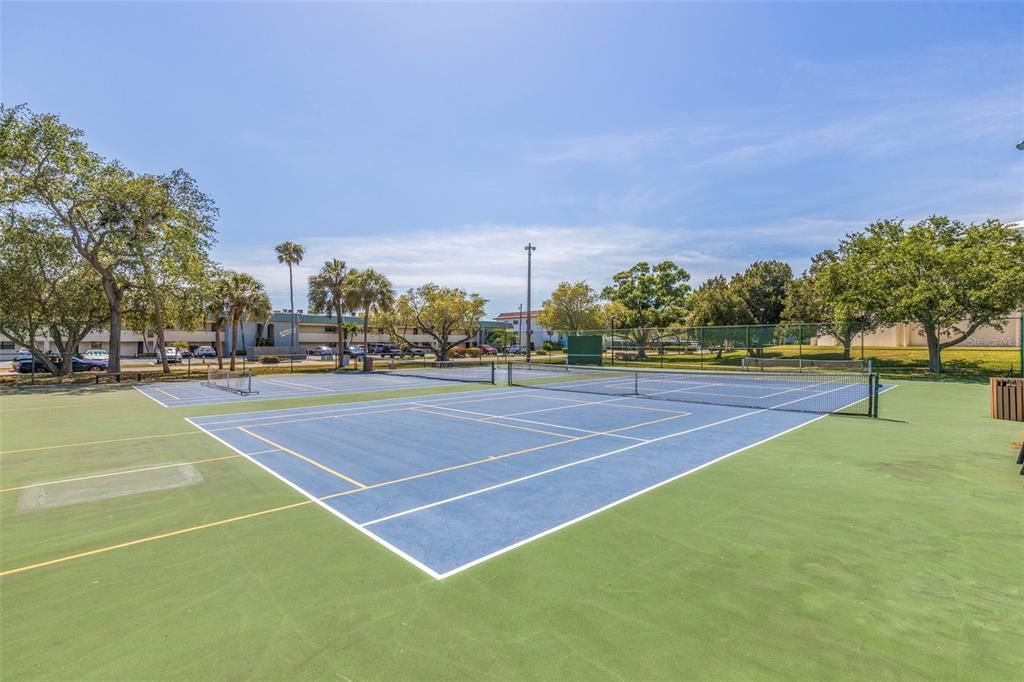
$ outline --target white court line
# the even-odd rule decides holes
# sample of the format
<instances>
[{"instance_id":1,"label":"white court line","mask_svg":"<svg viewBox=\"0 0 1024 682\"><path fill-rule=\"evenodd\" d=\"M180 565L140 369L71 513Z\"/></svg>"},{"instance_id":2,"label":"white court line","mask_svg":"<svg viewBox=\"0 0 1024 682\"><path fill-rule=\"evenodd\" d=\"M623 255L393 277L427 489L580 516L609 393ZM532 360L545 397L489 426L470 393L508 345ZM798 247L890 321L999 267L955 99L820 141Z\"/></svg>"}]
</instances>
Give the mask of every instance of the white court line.
<instances>
[{"instance_id":1,"label":"white court line","mask_svg":"<svg viewBox=\"0 0 1024 682\"><path fill-rule=\"evenodd\" d=\"M383 398L317 406L278 408L271 410L245 412L232 415L210 415L214 416L222 416L227 418L204 422L204 426L212 426L222 424L239 423L263 419L273 419L279 416L302 416L340 413L374 408L376 404L385 404L395 406L409 406L414 401L432 404L437 401L449 400L456 404L523 397L522 393L504 388L499 395L491 395L485 398L458 399L466 394L462 392L454 394L448 392L438 395L417 396L412 398ZM546 396L538 395L534 397L550 399ZM206 419L200 416L195 418ZM469 395L479 395L474 393Z\"/></svg>"},{"instance_id":2,"label":"white court line","mask_svg":"<svg viewBox=\"0 0 1024 682\"><path fill-rule=\"evenodd\" d=\"M140 393L156 403L165 409L169 409L169 406L147 392L143 390L137 385L131 386Z\"/></svg>"},{"instance_id":3,"label":"white court line","mask_svg":"<svg viewBox=\"0 0 1024 682\"><path fill-rule=\"evenodd\" d=\"M449 577L542 537L558 531L615 506L731 456L805 426L829 415L825 414L814 417L803 423L759 441L743 447L711 461L610 503L604 506L512 544L443 573L439 573L362 526L283 476L249 456L218 436L187 418L186 421L235 452L244 456L273 476L373 540L433 578L439 580ZM880 392L885 392L896 387L892 385L884 388ZM748 414L765 412L770 410L759 410ZM851 405L864 399L864 397L850 403Z\"/></svg>"},{"instance_id":4,"label":"white court line","mask_svg":"<svg viewBox=\"0 0 1024 682\"><path fill-rule=\"evenodd\" d=\"M436 579L440 579L441 575L418 560L360 525L316 496L308 492L282 475L243 452L218 436L186 418L186 421L235 452L241 455L273 476L298 492L304 497L341 519L349 525L410 563L428 575Z\"/></svg>"},{"instance_id":5,"label":"white court line","mask_svg":"<svg viewBox=\"0 0 1024 682\"><path fill-rule=\"evenodd\" d=\"M482 418L474 420L501 426L511 426L501 423L497 420L507 420L540 425L586 433L593 435L605 435L639 441L648 441L648 439L623 435L619 432L643 427L682 417L692 416L692 412L682 411L659 410L665 412L670 412L673 416L650 420L640 423L603 431L595 431L562 425L536 421L519 419L514 418L509 415L490 415L483 413L440 406L440 409L472 415L477 415ZM611 401L597 401L589 404L600 405Z\"/></svg>"},{"instance_id":6,"label":"white court line","mask_svg":"<svg viewBox=\"0 0 1024 682\"><path fill-rule=\"evenodd\" d=\"M538 477L631 450L642 446L716 426L752 415L766 410L758 410L737 415L682 431L654 438L647 441L626 446L547 469L472 491L375 519L364 523L364 527L370 526L390 520L495 490Z\"/></svg>"},{"instance_id":7,"label":"white court line","mask_svg":"<svg viewBox=\"0 0 1024 682\"><path fill-rule=\"evenodd\" d=\"M762 408L754 411L744 413L682 431L650 439L642 443L638 443L604 453L561 465L545 470L473 491L376 519L366 522L363 526L368 526L470 497L561 470L614 455L653 443L694 432L772 410L777 408ZM787 404L808 399L804 397L791 401ZM859 399L849 404L854 404L864 399ZM813 420L815 420L828 415L821 415ZM832 389L830 392L840 389Z\"/></svg>"},{"instance_id":8,"label":"white court line","mask_svg":"<svg viewBox=\"0 0 1024 682\"><path fill-rule=\"evenodd\" d=\"M630 409L660 412L676 414L680 414L680 411L642 405L609 405L612 403L630 398L634 398L639 396L629 396L625 397L618 397L605 400L598 400L587 402L578 402L574 404L548 408L511 413L498 416L505 417L510 417L559 410L576 408L595 405L607 405L622 409Z\"/></svg>"},{"instance_id":9,"label":"white court line","mask_svg":"<svg viewBox=\"0 0 1024 682\"><path fill-rule=\"evenodd\" d=\"M335 414L320 415L302 418L269 421L250 424L219 427L211 430L214 431L225 431L237 429L241 429L245 427L253 428L286 424L291 424L332 419L339 419L347 417L353 417L410 410L412 408L408 406L398 406L393 408L388 408L376 410L369 409L365 411Z\"/></svg>"},{"instance_id":10,"label":"white court line","mask_svg":"<svg viewBox=\"0 0 1024 682\"><path fill-rule=\"evenodd\" d=\"M570 434L559 433L532 428L530 427L496 423L488 420L474 417L464 416L460 414L450 414L434 409L423 409L427 406L408 408L412 411L424 414L429 414L434 416L458 419L507 428L522 430L552 436L559 438L571 438Z\"/></svg>"},{"instance_id":11,"label":"white court line","mask_svg":"<svg viewBox=\"0 0 1024 682\"><path fill-rule=\"evenodd\" d=\"M295 387L300 388L306 391L317 391L336 392L336 389L312 385L295 383L271 379L264 379L258 383L264 383L278 385L288 387Z\"/></svg>"},{"instance_id":12,"label":"white court line","mask_svg":"<svg viewBox=\"0 0 1024 682\"><path fill-rule=\"evenodd\" d=\"M712 460L611 502L605 505L514 543L443 573L439 574L438 579L444 579L480 564L536 540L582 521L646 493L675 481L744 451L767 442L803 427L829 415L820 415L807 421L758 441L732 451Z\"/></svg>"},{"instance_id":13,"label":"white court line","mask_svg":"<svg viewBox=\"0 0 1024 682\"><path fill-rule=\"evenodd\" d=\"M598 431L532 420L522 419L458 409L442 406L431 406L441 409L481 417L477 421L488 423L494 423L498 419L505 419L526 424L556 428L596 435L607 435L618 438L641 441L645 441L645 439L614 433L610 431ZM556 434L564 437L568 434ZM503 424L495 424L500 426Z\"/></svg>"},{"instance_id":14,"label":"white court line","mask_svg":"<svg viewBox=\"0 0 1024 682\"><path fill-rule=\"evenodd\" d=\"M169 397L173 400L181 400L181 398L167 391L156 386L152 386L153 389L160 392Z\"/></svg>"}]
</instances>

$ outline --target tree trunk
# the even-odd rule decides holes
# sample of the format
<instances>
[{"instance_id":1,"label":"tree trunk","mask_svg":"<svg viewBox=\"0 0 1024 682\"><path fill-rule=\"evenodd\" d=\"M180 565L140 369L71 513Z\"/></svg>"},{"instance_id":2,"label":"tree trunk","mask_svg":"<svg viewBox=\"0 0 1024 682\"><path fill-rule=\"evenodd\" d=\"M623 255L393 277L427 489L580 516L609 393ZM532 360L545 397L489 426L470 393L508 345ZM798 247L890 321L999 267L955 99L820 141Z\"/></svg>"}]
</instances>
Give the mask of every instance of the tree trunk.
<instances>
[{"instance_id":1,"label":"tree trunk","mask_svg":"<svg viewBox=\"0 0 1024 682\"><path fill-rule=\"evenodd\" d=\"M223 369L223 347L221 335L221 330L222 322L218 321L214 323L215 341L215 349L217 357L218 369Z\"/></svg>"},{"instance_id":2,"label":"tree trunk","mask_svg":"<svg viewBox=\"0 0 1024 682\"><path fill-rule=\"evenodd\" d=\"M290 311L291 309L291 344L293 348L297 346L296 332L295 328L296 324L296 315L294 306L293 279L292 266L290 262L288 265L289 269Z\"/></svg>"},{"instance_id":3,"label":"tree trunk","mask_svg":"<svg viewBox=\"0 0 1024 682\"><path fill-rule=\"evenodd\" d=\"M159 295L153 296L154 314L154 321L156 326L158 350L159 356L161 359L162 370L165 374L170 373L169 363L166 354L166 347L164 319L162 313L162 306L159 301Z\"/></svg>"},{"instance_id":4,"label":"tree trunk","mask_svg":"<svg viewBox=\"0 0 1024 682\"><path fill-rule=\"evenodd\" d=\"M928 346L929 360L929 372L937 374L941 374L943 371L941 356L941 347L937 333L935 329L931 327L925 327L924 330Z\"/></svg>"},{"instance_id":5,"label":"tree trunk","mask_svg":"<svg viewBox=\"0 0 1024 682\"><path fill-rule=\"evenodd\" d=\"M338 369L342 367L344 355L344 339L345 331L342 319L342 312L341 307L339 304L335 309L337 320L337 327L338 345L337 349L338 363Z\"/></svg>"},{"instance_id":6,"label":"tree trunk","mask_svg":"<svg viewBox=\"0 0 1024 682\"><path fill-rule=\"evenodd\" d=\"M853 334L848 334L840 337L840 339L843 349L843 360L849 360L851 355L852 338Z\"/></svg>"},{"instance_id":7,"label":"tree trunk","mask_svg":"<svg viewBox=\"0 0 1024 682\"><path fill-rule=\"evenodd\" d=\"M237 321L234 315L232 315L230 320L231 340L231 352L229 366L229 371L235 371L236 363L236 354L238 343L238 336L236 332L236 327Z\"/></svg>"},{"instance_id":8,"label":"tree trunk","mask_svg":"<svg viewBox=\"0 0 1024 682\"><path fill-rule=\"evenodd\" d=\"M364 308L363 323L364 340L363 349L363 372L367 371L366 367L367 363L366 361L369 355L368 346L368 324L369 312L368 308Z\"/></svg>"},{"instance_id":9,"label":"tree trunk","mask_svg":"<svg viewBox=\"0 0 1024 682\"><path fill-rule=\"evenodd\" d=\"M111 277L102 276L102 285L110 306L110 319L108 343L108 372L120 372L120 341L122 325L122 301L123 293L117 287Z\"/></svg>"}]
</instances>

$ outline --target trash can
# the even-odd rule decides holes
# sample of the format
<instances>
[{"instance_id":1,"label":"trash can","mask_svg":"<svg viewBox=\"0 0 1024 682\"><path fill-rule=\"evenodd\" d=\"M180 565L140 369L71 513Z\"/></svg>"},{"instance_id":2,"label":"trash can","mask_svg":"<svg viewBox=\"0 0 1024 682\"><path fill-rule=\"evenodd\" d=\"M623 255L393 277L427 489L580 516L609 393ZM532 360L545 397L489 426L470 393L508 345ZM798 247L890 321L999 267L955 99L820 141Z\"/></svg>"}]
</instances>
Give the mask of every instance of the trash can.
<instances>
[{"instance_id":1,"label":"trash can","mask_svg":"<svg viewBox=\"0 0 1024 682\"><path fill-rule=\"evenodd\" d=\"M372 372L373 370L374 359L366 353L363 357L363 372Z\"/></svg>"},{"instance_id":2,"label":"trash can","mask_svg":"<svg viewBox=\"0 0 1024 682\"><path fill-rule=\"evenodd\" d=\"M999 419L1024 422L1024 378L1000 378L992 377L990 383L991 417Z\"/></svg>"}]
</instances>

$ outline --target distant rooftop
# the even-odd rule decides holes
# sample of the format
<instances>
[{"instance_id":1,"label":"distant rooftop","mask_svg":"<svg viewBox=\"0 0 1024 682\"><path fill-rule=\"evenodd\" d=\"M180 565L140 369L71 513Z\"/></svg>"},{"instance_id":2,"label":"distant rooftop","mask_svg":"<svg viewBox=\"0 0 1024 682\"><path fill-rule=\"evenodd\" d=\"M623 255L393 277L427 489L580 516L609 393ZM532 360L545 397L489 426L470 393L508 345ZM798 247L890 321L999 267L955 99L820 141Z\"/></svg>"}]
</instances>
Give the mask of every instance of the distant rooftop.
<instances>
[{"instance_id":1,"label":"distant rooftop","mask_svg":"<svg viewBox=\"0 0 1024 682\"><path fill-rule=\"evenodd\" d=\"M528 316L525 310L521 313L517 311L500 313L495 319L498 320L514 320L522 318L524 319ZM533 310L530 314L530 318L536 318L540 312L539 310Z\"/></svg>"}]
</instances>

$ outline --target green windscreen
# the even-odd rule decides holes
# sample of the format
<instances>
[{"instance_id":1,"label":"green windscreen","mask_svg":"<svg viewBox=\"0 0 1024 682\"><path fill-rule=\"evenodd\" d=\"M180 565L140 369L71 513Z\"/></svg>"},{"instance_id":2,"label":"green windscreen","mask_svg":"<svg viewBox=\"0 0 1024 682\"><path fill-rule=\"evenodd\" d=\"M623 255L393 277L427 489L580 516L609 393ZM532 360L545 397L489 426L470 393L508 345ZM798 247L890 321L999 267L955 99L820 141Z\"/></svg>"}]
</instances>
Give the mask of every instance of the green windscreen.
<instances>
[{"instance_id":1,"label":"green windscreen","mask_svg":"<svg viewBox=\"0 0 1024 682\"><path fill-rule=\"evenodd\" d=\"M589 336L568 336L568 354L567 363L570 365L602 365L602 351L603 337L600 335L591 335Z\"/></svg>"}]
</instances>

